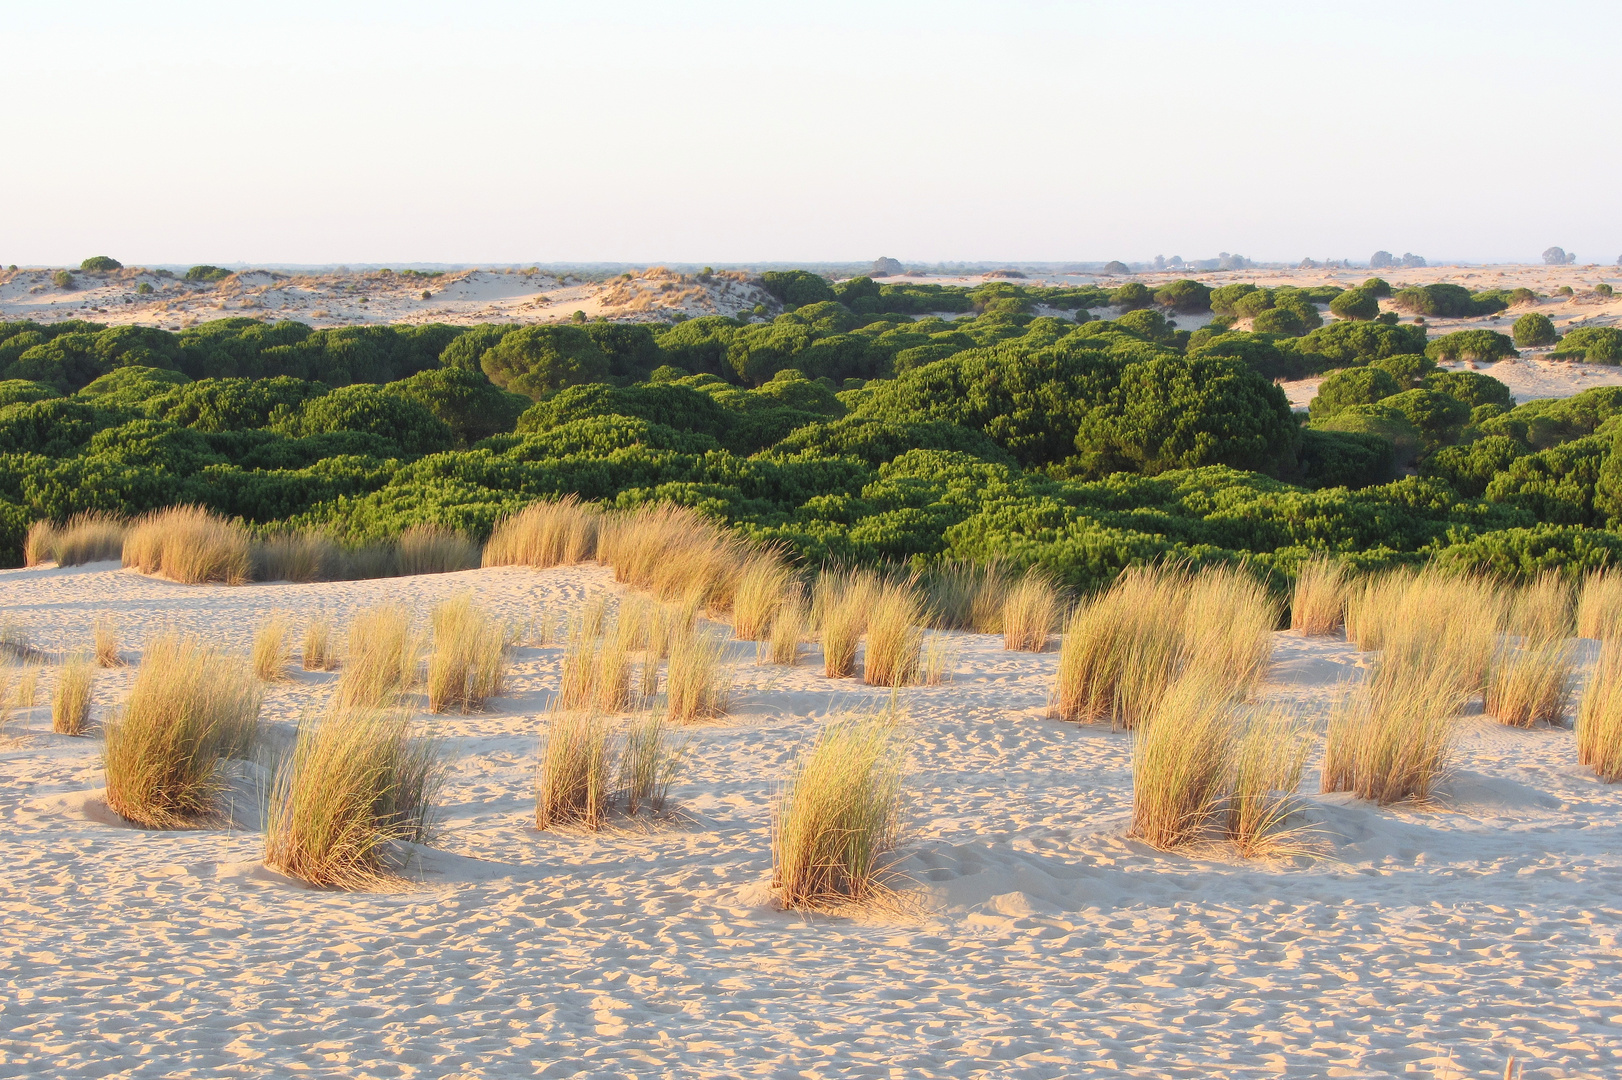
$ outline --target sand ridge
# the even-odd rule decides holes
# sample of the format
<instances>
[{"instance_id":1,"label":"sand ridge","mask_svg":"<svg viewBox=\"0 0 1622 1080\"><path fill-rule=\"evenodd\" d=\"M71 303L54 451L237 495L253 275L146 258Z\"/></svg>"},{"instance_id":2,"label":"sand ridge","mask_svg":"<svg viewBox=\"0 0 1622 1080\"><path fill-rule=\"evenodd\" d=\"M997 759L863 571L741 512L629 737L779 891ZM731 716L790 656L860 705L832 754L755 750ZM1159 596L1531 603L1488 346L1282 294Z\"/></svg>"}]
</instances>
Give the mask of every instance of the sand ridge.
<instances>
[{"instance_id":1,"label":"sand ridge","mask_svg":"<svg viewBox=\"0 0 1622 1080\"><path fill-rule=\"evenodd\" d=\"M782 914L764 902L773 786L829 714L882 703L888 694L823 677L814 662L790 669L754 665L752 645L736 644L736 714L691 731L691 760L675 791L685 825L614 834L540 833L528 827L540 715L558 680L558 647L518 649L511 693L485 714L420 718L453 752L445 841L420 855L420 885L392 893L349 895L308 890L260 867L260 837L242 829L147 834L86 810L100 777L95 740L52 736L44 706L13 719L0 752L0 1076L379 1076L1152 1077L1497 1076L1512 1052L1538 1077L1604 1077L1617 1073L1622 794L1577 768L1570 731L1512 729L1467 717L1443 810L1379 810L1341 796L1311 796L1326 859L1295 867L1153 852L1123 836L1130 810L1130 737L1044 718L1055 654L1004 653L998 638L960 633L953 683L903 691L912 741L911 836L901 855L923 909L914 917L858 921ZM0 571L0 606L48 651L86 648L96 613L116 614L132 661L142 636L167 623L204 632L227 649L246 649L256 621L275 609L339 619L386 597L426 608L465 589L503 619L574 609L615 584L605 568L512 569L334 584L188 588L101 564L81 569ZM1265 695L1321 714L1339 686L1362 677L1368 659L1344 642L1279 634ZM269 692L265 714L283 734L335 676L302 672ZM100 719L128 687L130 668L103 673L92 714Z\"/></svg>"}]
</instances>

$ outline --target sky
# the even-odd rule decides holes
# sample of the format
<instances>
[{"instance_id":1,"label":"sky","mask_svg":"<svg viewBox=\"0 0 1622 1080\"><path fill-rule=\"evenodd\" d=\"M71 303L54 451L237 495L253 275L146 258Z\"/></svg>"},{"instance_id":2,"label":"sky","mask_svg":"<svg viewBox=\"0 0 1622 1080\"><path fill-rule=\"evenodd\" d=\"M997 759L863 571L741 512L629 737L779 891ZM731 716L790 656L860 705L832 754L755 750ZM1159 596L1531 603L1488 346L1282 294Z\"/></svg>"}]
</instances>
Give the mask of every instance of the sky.
<instances>
[{"instance_id":1,"label":"sky","mask_svg":"<svg viewBox=\"0 0 1622 1080\"><path fill-rule=\"evenodd\" d=\"M0 263L67 265L98 253L136 264L684 262L1081 261L1240 253L1259 261L1367 257L1378 248L1440 261L1534 261L1553 244L1588 262L1614 263L1622 252L1622 217L1610 206L1622 165L1619 107L1622 4L1607 2L1108 3L804 2L430 3L75 2L8 6L0 26L10 90L0 177Z\"/></svg>"}]
</instances>

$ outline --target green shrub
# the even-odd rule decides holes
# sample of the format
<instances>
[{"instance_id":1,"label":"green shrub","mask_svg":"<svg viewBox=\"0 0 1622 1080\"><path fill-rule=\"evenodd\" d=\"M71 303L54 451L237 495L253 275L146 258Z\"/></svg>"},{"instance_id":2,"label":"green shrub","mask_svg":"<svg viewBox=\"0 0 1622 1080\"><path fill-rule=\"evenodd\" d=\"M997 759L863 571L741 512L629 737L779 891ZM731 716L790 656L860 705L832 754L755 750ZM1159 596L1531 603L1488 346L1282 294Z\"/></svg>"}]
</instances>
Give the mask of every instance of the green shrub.
<instances>
[{"instance_id":1,"label":"green shrub","mask_svg":"<svg viewBox=\"0 0 1622 1080\"><path fill-rule=\"evenodd\" d=\"M1508 386L1496 378L1473 371L1446 372L1436 371L1424 376L1423 383L1425 388L1440 392L1462 402L1473 410L1486 406L1493 406L1506 411L1514 408L1514 398Z\"/></svg>"},{"instance_id":2,"label":"green shrub","mask_svg":"<svg viewBox=\"0 0 1622 1080\"><path fill-rule=\"evenodd\" d=\"M59 391L54 387L41 383L18 379L0 380L0 408L13 404L38 401L60 396Z\"/></svg>"},{"instance_id":3,"label":"green shrub","mask_svg":"<svg viewBox=\"0 0 1622 1080\"><path fill-rule=\"evenodd\" d=\"M1403 354L1369 361L1369 367L1386 371L1395 379L1400 389L1408 389L1419 387L1429 375L1437 370L1436 361L1419 354Z\"/></svg>"},{"instance_id":4,"label":"green shrub","mask_svg":"<svg viewBox=\"0 0 1622 1080\"><path fill-rule=\"evenodd\" d=\"M1350 405L1327 417L1312 419L1309 430L1338 433L1377 436L1389 442L1393 448L1393 459L1399 464L1405 465L1413 462L1423 449L1425 442L1423 434L1401 411L1386 408L1378 404Z\"/></svg>"},{"instance_id":5,"label":"green shrub","mask_svg":"<svg viewBox=\"0 0 1622 1080\"><path fill-rule=\"evenodd\" d=\"M1429 342L1425 349L1425 355L1437 360L1451 360L1472 359L1489 362L1519 355L1511 338L1495 331L1474 329L1454 332Z\"/></svg>"},{"instance_id":6,"label":"green shrub","mask_svg":"<svg viewBox=\"0 0 1622 1080\"><path fill-rule=\"evenodd\" d=\"M1540 313L1528 312L1517 319L1513 326L1513 344L1518 347L1535 347L1553 345L1559 339L1554 326L1550 319Z\"/></svg>"},{"instance_id":7,"label":"green shrub","mask_svg":"<svg viewBox=\"0 0 1622 1080\"><path fill-rule=\"evenodd\" d=\"M1333 487L1361 488L1386 482L1394 476L1396 448L1392 440L1383 434L1367 431L1336 431L1309 427L1302 432L1298 456L1301 480L1306 486L1314 488Z\"/></svg>"},{"instance_id":8,"label":"green shrub","mask_svg":"<svg viewBox=\"0 0 1622 1080\"><path fill-rule=\"evenodd\" d=\"M216 282L231 276L231 271L211 265L204 264L190 267L184 275L184 280L191 281Z\"/></svg>"},{"instance_id":9,"label":"green shrub","mask_svg":"<svg viewBox=\"0 0 1622 1080\"><path fill-rule=\"evenodd\" d=\"M1171 282L1154 292L1154 301L1178 313L1196 313L1210 310L1212 289L1200 282L1189 279L1182 279Z\"/></svg>"},{"instance_id":10,"label":"green shrub","mask_svg":"<svg viewBox=\"0 0 1622 1080\"><path fill-rule=\"evenodd\" d=\"M786 305L793 307L835 299L833 288L827 280L818 275L802 270L768 271L762 275L762 283L767 292Z\"/></svg>"},{"instance_id":11,"label":"green shrub","mask_svg":"<svg viewBox=\"0 0 1622 1080\"><path fill-rule=\"evenodd\" d=\"M105 255L86 258L81 264L80 270L88 272L107 272L122 269L123 263Z\"/></svg>"},{"instance_id":12,"label":"green shrub","mask_svg":"<svg viewBox=\"0 0 1622 1080\"><path fill-rule=\"evenodd\" d=\"M52 282L58 287L65 290L70 290L76 287L75 279L70 271L64 269L56 272L52 275Z\"/></svg>"},{"instance_id":13,"label":"green shrub","mask_svg":"<svg viewBox=\"0 0 1622 1080\"><path fill-rule=\"evenodd\" d=\"M1426 389L1411 389L1382 399L1377 403L1382 407L1400 412L1418 429L1428 445L1434 447L1456 442L1471 417L1470 406L1446 394Z\"/></svg>"},{"instance_id":14,"label":"green shrub","mask_svg":"<svg viewBox=\"0 0 1622 1080\"><path fill-rule=\"evenodd\" d=\"M1461 286L1444 283L1402 289L1393 296L1393 304L1398 310L1429 317L1450 317L1461 318L1482 316L1504 310L1509 306L1508 294L1486 293L1473 294Z\"/></svg>"},{"instance_id":15,"label":"green shrub","mask_svg":"<svg viewBox=\"0 0 1622 1080\"><path fill-rule=\"evenodd\" d=\"M1293 343L1289 339L1279 340L1271 335L1237 331L1220 332L1202 328L1191 335L1186 354L1192 359L1203 356L1226 356L1242 360L1260 375L1269 380L1302 378L1315 373L1318 369L1290 347Z\"/></svg>"},{"instance_id":16,"label":"green shrub","mask_svg":"<svg viewBox=\"0 0 1622 1080\"><path fill-rule=\"evenodd\" d=\"M1476 498L1483 495L1494 476L1508 468L1515 459L1529 452L1517 440L1504 436L1487 436L1466 445L1444 447L1428 457L1420 468L1421 475L1445 480L1462 496Z\"/></svg>"},{"instance_id":17,"label":"green shrub","mask_svg":"<svg viewBox=\"0 0 1622 1080\"><path fill-rule=\"evenodd\" d=\"M135 407L149 399L172 388L193 381L181 373L170 369L133 365L118 368L96 379L78 391L79 396L98 399L98 403L106 407L114 406Z\"/></svg>"},{"instance_id":18,"label":"green shrub","mask_svg":"<svg viewBox=\"0 0 1622 1080\"><path fill-rule=\"evenodd\" d=\"M483 371L496 386L537 400L566 386L606 380L610 373L608 358L584 329L570 325L533 325L520 328L505 335L498 344L484 352L480 360Z\"/></svg>"},{"instance_id":19,"label":"green shrub","mask_svg":"<svg viewBox=\"0 0 1622 1080\"><path fill-rule=\"evenodd\" d=\"M1349 407L1357 405L1371 405L1400 392L1402 388L1389 372L1372 367L1339 370L1330 374L1320 382L1317 394L1309 404L1309 415L1315 420L1328 418Z\"/></svg>"},{"instance_id":20,"label":"green shrub","mask_svg":"<svg viewBox=\"0 0 1622 1080\"><path fill-rule=\"evenodd\" d=\"M1320 358L1324 367L1341 367L1366 363L1372 360L1390 356L1424 352L1426 344L1426 333L1422 327L1390 325L1377 321L1372 322L1340 320L1305 334L1296 347L1301 353Z\"/></svg>"},{"instance_id":21,"label":"green shrub","mask_svg":"<svg viewBox=\"0 0 1622 1080\"><path fill-rule=\"evenodd\" d=\"M386 385L387 391L420 403L449 428L458 443L468 445L495 434L512 431L519 417L529 404L528 399L499 389L479 371L454 366L423 371L404 379Z\"/></svg>"},{"instance_id":22,"label":"green shrub","mask_svg":"<svg viewBox=\"0 0 1622 1080\"><path fill-rule=\"evenodd\" d=\"M1366 287L1350 289L1336 297L1329 305L1330 312L1339 318L1355 320L1373 320L1379 313L1378 294Z\"/></svg>"},{"instance_id":23,"label":"green shrub","mask_svg":"<svg viewBox=\"0 0 1622 1080\"><path fill-rule=\"evenodd\" d=\"M1273 308L1275 302L1272 290L1255 288L1235 299L1231 302L1231 313L1238 318L1253 318L1265 311Z\"/></svg>"},{"instance_id":24,"label":"green shrub","mask_svg":"<svg viewBox=\"0 0 1622 1080\"><path fill-rule=\"evenodd\" d=\"M1123 284L1109 294L1109 304L1125 311L1129 311L1148 307L1154 298L1149 289L1142 282L1131 281Z\"/></svg>"},{"instance_id":25,"label":"green shrub","mask_svg":"<svg viewBox=\"0 0 1622 1080\"><path fill-rule=\"evenodd\" d=\"M1364 282L1358 288L1368 292L1378 298L1388 297L1392 295L1392 289L1389 283L1378 277L1371 277Z\"/></svg>"},{"instance_id":26,"label":"green shrub","mask_svg":"<svg viewBox=\"0 0 1622 1080\"><path fill-rule=\"evenodd\" d=\"M1263 311L1254 318L1252 327L1255 332L1275 334L1288 337L1298 337L1305 333L1306 328L1299 314L1290 308L1278 307Z\"/></svg>"},{"instance_id":27,"label":"green shrub","mask_svg":"<svg viewBox=\"0 0 1622 1080\"><path fill-rule=\"evenodd\" d=\"M1554 358L1583 360L1591 363L1612 364L1622 364L1622 329L1611 327L1585 327L1569 331L1560 342L1558 348L1549 355Z\"/></svg>"},{"instance_id":28,"label":"green shrub","mask_svg":"<svg viewBox=\"0 0 1622 1080\"><path fill-rule=\"evenodd\" d=\"M509 324L487 324L470 327L449 342L439 355L440 366L460 368L475 372L482 371L480 362L484 352L499 343L515 327Z\"/></svg>"},{"instance_id":29,"label":"green shrub","mask_svg":"<svg viewBox=\"0 0 1622 1080\"><path fill-rule=\"evenodd\" d=\"M1208 298L1211 310L1217 315L1228 316L1236 315L1235 305L1241 298L1259 291L1256 285L1248 283L1236 283L1211 290ZM1270 303L1270 298L1263 301L1263 307Z\"/></svg>"}]
</instances>

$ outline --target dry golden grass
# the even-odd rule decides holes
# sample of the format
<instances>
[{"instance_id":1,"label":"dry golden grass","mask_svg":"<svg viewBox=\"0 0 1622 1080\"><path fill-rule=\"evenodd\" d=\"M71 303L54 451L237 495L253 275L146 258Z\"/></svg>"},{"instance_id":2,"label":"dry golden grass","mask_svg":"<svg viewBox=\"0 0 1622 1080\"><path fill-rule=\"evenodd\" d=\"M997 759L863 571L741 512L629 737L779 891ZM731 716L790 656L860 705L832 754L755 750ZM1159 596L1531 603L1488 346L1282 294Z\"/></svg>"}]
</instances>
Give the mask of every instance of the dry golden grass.
<instances>
[{"instance_id":1,"label":"dry golden grass","mask_svg":"<svg viewBox=\"0 0 1622 1080\"><path fill-rule=\"evenodd\" d=\"M732 607L733 633L738 640L759 641L767 635L780 607L798 586L792 573L774 551L753 557L746 565L740 576Z\"/></svg>"},{"instance_id":2,"label":"dry golden grass","mask_svg":"<svg viewBox=\"0 0 1622 1080\"><path fill-rule=\"evenodd\" d=\"M107 724L104 758L108 806L126 819L148 828L186 828L212 815L223 784L216 769L221 758L245 756L256 740L263 691L244 662L215 652L194 636L163 633L148 642L127 699Z\"/></svg>"},{"instance_id":3,"label":"dry golden grass","mask_svg":"<svg viewBox=\"0 0 1622 1080\"><path fill-rule=\"evenodd\" d=\"M333 712L317 723L308 718L301 722L292 754L279 771L271 795L265 830L265 865L318 887L356 890L377 887L393 880L404 864L402 845L431 842L435 831L435 802L444 779L444 760L435 742L411 736L409 713L372 710Z\"/></svg>"},{"instance_id":4,"label":"dry golden grass","mask_svg":"<svg viewBox=\"0 0 1622 1080\"><path fill-rule=\"evenodd\" d=\"M1606 641L1622 639L1622 573L1606 569L1589 573L1583 579L1578 597L1576 617L1576 632L1579 637Z\"/></svg>"},{"instance_id":5,"label":"dry golden grass","mask_svg":"<svg viewBox=\"0 0 1622 1080\"><path fill-rule=\"evenodd\" d=\"M347 635L347 651L338 683L336 702L340 709L392 707L416 681L422 641L413 628L410 610L400 605L384 604L357 613L352 620Z\"/></svg>"},{"instance_id":6,"label":"dry golden grass","mask_svg":"<svg viewBox=\"0 0 1622 1080\"><path fill-rule=\"evenodd\" d=\"M488 698L499 696L504 688L507 666L506 629L474 604L470 593L436 605L431 617L433 643L427 666L427 697L430 711L440 713L454 708L465 713L480 710Z\"/></svg>"},{"instance_id":7,"label":"dry golden grass","mask_svg":"<svg viewBox=\"0 0 1622 1080\"><path fill-rule=\"evenodd\" d=\"M657 505L614 516L603 527L599 535L597 559L614 567L616 580L646 590L662 601L691 602L695 597L698 604L716 612L730 612L743 571L755 554L740 537L688 507Z\"/></svg>"},{"instance_id":8,"label":"dry golden grass","mask_svg":"<svg viewBox=\"0 0 1622 1080\"><path fill-rule=\"evenodd\" d=\"M922 585L926 594L931 627L938 629L971 631L979 633L1001 633L1004 604L1008 593L1015 583L1005 566L996 560L986 565L963 561L947 562L933 569L923 580Z\"/></svg>"},{"instance_id":9,"label":"dry golden grass","mask_svg":"<svg viewBox=\"0 0 1622 1080\"><path fill-rule=\"evenodd\" d=\"M894 578L879 583L867 612L867 643L863 665L863 680L868 685L891 687L905 686L917 680L923 636L924 602L911 578Z\"/></svg>"},{"instance_id":10,"label":"dry golden grass","mask_svg":"<svg viewBox=\"0 0 1622 1080\"><path fill-rule=\"evenodd\" d=\"M1001 622L1005 649L1013 651L1043 652L1059 618L1060 610L1060 595L1050 576L1036 568L1031 568L1006 592Z\"/></svg>"},{"instance_id":11,"label":"dry golden grass","mask_svg":"<svg viewBox=\"0 0 1622 1080\"><path fill-rule=\"evenodd\" d=\"M569 711L592 710L609 713L620 712L632 707L635 702L631 681L634 665L632 654L638 635L634 611L625 618L606 618L603 604L591 605L571 626L563 660L560 688L554 708Z\"/></svg>"},{"instance_id":12,"label":"dry golden grass","mask_svg":"<svg viewBox=\"0 0 1622 1080\"><path fill-rule=\"evenodd\" d=\"M798 662L801 643L806 639L809 622L809 613L803 584L796 582L776 611L759 655L762 661L787 666L794 666Z\"/></svg>"},{"instance_id":13,"label":"dry golden grass","mask_svg":"<svg viewBox=\"0 0 1622 1080\"><path fill-rule=\"evenodd\" d=\"M937 685L951 681L959 650L957 642L941 633L933 633L924 639L919 662L919 681L924 685Z\"/></svg>"},{"instance_id":14,"label":"dry golden grass","mask_svg":"<svg viewBox=\"0 0 1622 1080\"><path fill-rule=\"evenodd\" d=\"M345 553L329 536L315 529L276 532L253 545L253 577L260 581L287 581L297 583L336 580L346 577L348 568Z\"/></svg>"},{"instance_id":15,"label":"dry golden grass","mask_svg":"<svg viewBox=\"0 0 1622 1080\"><path fill-rule=\"evenodd\" d=\"M36 566L49 562L62 566L82 565L86 563L120 559L128 525L123 519L107 513L92 511L72 515L64 525L58 526L48 521L39 521L30 526L24 542L25 565Z\"/></svg>"},{"instance_id":16,"label":"dry golden grass","mask_svg":"<svg viewBox=\"0 0 1622 1080\"><path fill-rule=\"evenodd\" d=\"M94 665L86 657L76 656L65 660L59 669L51 701L53 731L62 735L81 736L87 733L90 706L96 673Z\"/></svg>"},{"instance_id":17,"label":"dry golden grass","mask_svg":"<svg viewBox=\"0 0 1622 1080\"><path fill-rule=\"evenodd\" d=\"M1302 563L1297 572L1291 607L1291 629L1309 636L1323 636L1335 634L1344 624L1349 585L1348 575L1344 564L1327 555L1315 555Z\"/></svg>"},{"instance_id":18,"label":"dry golden grass","mask_svg":"<svg viewBox=\"0 0 1622 1080\"><path fill-rule=\"evenodd\" d=\"M448 573L478 568L481 564L481 554L479 546L463 533L440 525L425 524L410 527L400 535L397 545L397 565L399 575L414 575Z\"/></svg>"},{"instance_id":19,"label":"dry golden grass","mask_svg":"<svg viewBox=\"0 0 1622 1080\"><path fill-rule=\"evenodd\" d=\"M537 502L498 522L484 548L483 566L519 565L541 568L578 563L596 557L602 512L595 504L583 503L576 496L570 495L561 499Z\"/></svg>"},{"instance_id":20,"label":"dry golden grass","mask_svg":"<svg viewBox=\"0 0 1622 1080\"><path fill-rule=\"evenodd\" d=\"M1307 853L1308 848L1300 839L1301 830L1290 828L1289 819L1297 805L1296 793L1314 737L1312 726L1297 714L1279 709L1256 714L1243 724L1233 747L1233 780L1226 813L1226 836L1238 854L1246 858L1273 857Z\"/></svg>"},{"instance_id":21,"label":"dry golden grass","mask_svg":"<svg viewBox=\"0 0 1622 1080\"><path fill-rule=\"evenodd\" d=\"M666 676L666 704L665 719L672 724L680 726L717 718L726 712L730 704L733 671L726 661L726 641L718 635L689 630L677 635L671 643Z\"/></svg>"},{"instance_id":22,"label":"dry golden grass","mask_svg":"<svg viewBox=\"0 0 1622 1080\"><path fill-rule=\"evenodd\" d=\"M95 662L98 667L109 668L124 666L120 655L117 625L109 615L103 614L97 616L93 622L93 653Z\"/></svg>"},{"instance_id":23,"label":"dry golden grass","mask_svg":"<svg viewBox=\"0 0 1622 1080\"><path fill-rule=\"evenodd\" d=\"M824 726L814 743L796 762L773 807L773 883L783 907L791 909L836 909L884 900L888 895L886 857L901 839L905 747L890 716L836 720Z\"/></svg>"},{"instance_id":24,"label":"dry golden grass","mask_svg":"<svg viewBox=\"0 0 1622 1080\"><path fill-rule=\"evenodd\" d=\"M1573 633L1575 598L1570 583L1558 572L1546 571L1514 591L1507 626L1509 632L1540 640L1566 637Z\"/></svg>"},{"instance_id":25,"label":"dry golden grass","mask_svg":"<svg viewBox=\"0 0 1622 1080\"><path fill-rule=\"evenodd\" d=\"M34 706L37 699L39 675L42 665L38 663L27 663L21 669L16 678L12 702L18 708L30 708Z\"/></svg>"},{"instance_id":26,"label":"dry golden grass","mask_svg":"<svg viewBox=\"0 0 1622 1080\"><path fill-rule=\"evenodd\" d=\"M866 631L868 615L881 587L876 575L863 571L825 571L818 577L813 593L812 620L819 629L824 661L824 674L831 678L848 678L855 674L855 658L861 638Z\"/></svg>"},{"instance_id":27,"label":"dry golden grass","mask_svg":"<svg viewBox=\"0 0 1622 1080\"><path fill-rule=\"evenodd\" d=\"M536 827L546 829L561 825L574 825L595 829L602 827L609 812L613 777L613 757L608 726L601 716L591 712L553 712L539 761L536 780Z\"/></svg>"},{"instance_id":28,"label":"dry golden grass","mask_svg":"<svg viewBox=\"0 0 1622 1080\"><path fill-rule=\"evenodd\" d=\"M1211 567L1196 574L1187 587L1178 647L1183 672L1196 672L1235 702L1247 699L1264 676L1271 656L1272 634L1280 618L1279 604L1260 581L1243 571L1227 567Z\"/></svg>"},{"instance_id":29,"label":"dry golden grass","mask_svg":"<svg viewBox=\"0 0 1622 1080\"><path fill-rule=\"evenodd\" d=\"M222 583L232 585L247 583L252 577L251 546L246 529L238 523L228 521L200 507L182 506L154 512L139 519L130 527L123 545L123 564L148 574L159 574L185 584Z\"/></svg>"},{"instance_id":30,"label":"dry golden grass","mask_svg":"<svg viewBox=\"0 0 1622 1080\"><path fill-rule=\"evenodd\" d=\"M1159 696L1174 678L1180 663L1181 632L1189 580L1183 570L1154 567L1133 567L1123 571L1109 589L1075 609L1065 625L1052 698L1052 713L1062 719L1083 722L1113 721L1129 727L1152 711Z\"/></svg>"},{"instance_id":31,"label":"dry golden grass","mask_svg":"<svg viewBox=\"0 0 1622 1080\"><path fill-rule=\"evenodd\" d=\"M682 767L686 751L685 743L676 743L666 729L663 719L654 714L649 714L626 729L619 760L617 802L627 814L635 815L643 810L657 815L665 809L671 788Z\"/></svg>"},{"instance_id":32,"label":"dry golden grass","mask_svg":"<svg viewBox=\"0 0 1622 1080\"><path fill-rule=\"evenodd\" d=\"M251 650L251 666L256 677L262 681L269 682L282 680L287 677L286 670L291 661L292 645L290 620L284 613L276 612L263 622L256 631Z\"/></svg>"},{"instance_id":33,"label":"dry golden grass","mask_svg":"<svg viewBox=\"0 0 1622 1080\"><path fill-rule=\"evenodd\" d=\"M1526 637L1517 646L1506 642L1500 648L1485 690L1484 711L1510 726L1531 727L1540 723L1561 725L1572 693L1575 664L1574 650L1567 640L1556 637Z\"/></svg>"},{"instance_id":34,"label":"dry golden grass","mask_svg":"<svg viewBox=\"0 0 1622 1080\"><path fill-rule=\"evenodd\" d=\"M1354 589L1348 601L1346 622L1349 637L1362 649L1381 651L1397 650L1415 654L1387 669L1393 671L1440 662L1454 670L1467 697L1483 690L1511 607L1511 596L1494 580L1448 573L1428 567L1420 571L1402 570L1379 576Z\"/></svg>"},{"instance_id":35,"label":"dry golden grass","mask_svg":"<svg viewBox=\"0 0 1622 1080\"><path fill-rule=\"evenodd\" d=\"M1576 740L1579 763L1589 767L1607 784L1622 780L1622 644L1610 638L1602 647L1599 659L1579 706L1576 728Z\"/></svg>"},{"instance_id":36,"label":"dry golden grass","mask_svg":"<svg viewBox=\"0 0 1622 1080\"><path fill-rule=\"evenodd\" d=\"M1221 687L1197 676L1178 679L1158 700L1154 709L1135 726L1132 751L1133 809L1130 834L1163 851L1185 846L1206 838L1223 809L1237 749L1237 733L1232 703Z\"/></svg>"},{"instance_id":37,"label":"dry golden grass","mask_svg":"<svg viewBox=\"0 0 1622 1080\"><path fill-rule=\"evenodd\" d=\"M333 671L338 665L332 642L332 628L330 620L323 616L318 616L311 619L306 625L301 648L301 665L305 671Z\"/></svg>"}]
</instances>

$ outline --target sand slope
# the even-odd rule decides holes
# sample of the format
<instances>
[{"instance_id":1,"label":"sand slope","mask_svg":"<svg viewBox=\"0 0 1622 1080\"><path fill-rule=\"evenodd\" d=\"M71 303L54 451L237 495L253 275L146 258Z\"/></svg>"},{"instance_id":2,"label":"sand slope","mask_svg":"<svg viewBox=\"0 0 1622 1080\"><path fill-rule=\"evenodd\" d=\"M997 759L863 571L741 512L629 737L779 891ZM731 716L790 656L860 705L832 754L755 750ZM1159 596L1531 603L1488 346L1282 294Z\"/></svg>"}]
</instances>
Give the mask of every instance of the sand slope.
<instances>
[{"instance_id":1,"label":"sand slope","mask_svg":"<svg viewBox=\"0 0 1622 1080\"><path fill-rule=\"evenodd\" d=\"M559 649L520 649L512 695L481 716L424 718L455 753L443 850L421 853L422 885L394 894L344 895L307 891L258 867L260 839L250 832L145 833L97 810L97 742L52 736L45 707L12 721L0 754L0 1076L102 1076L1175 1077L1497 1077L1508 1053L1531 1059L1528 1077L1606 1077L1621 1070L1622 795L1577 769L1569 731L1512 731L1466 719L1446 811L1380 811L1338 796L1312 800L1328 859L1293 868L1154 853L1123 837L1131 804L1128 736L1042 718L1054 655L1005 654L995 638L961 635L954 683L904 692L913 728L912 835L903 862L923 907L916 919L866 923L785 915L764 904L770 791L827 713L882 698L852 681L829 682L814 667L760 668L740 645L738 712L724 723L693 730L691 766L675 793L689 818L685 827L606 836L539 833L527 827L539 713L557 682ZM86 647L94 613L116 612L132 659L141 634L168 621L245 649L256 619L276 608L338 617L386 596L426 605L466 589L508 619L567 608L612 585L604 569L502 570L358 583L189 589L101 565L70 571L0 571L0 606L51 651ZM1279 634L1269 693L1321 711L1338 685L1364 670L1349 645ZM301 674L269 695L266 712L282 732L333 677ZM96 695L97 716L121 698L129 671L105 674Z\"/></svg>"}]
</instances>

